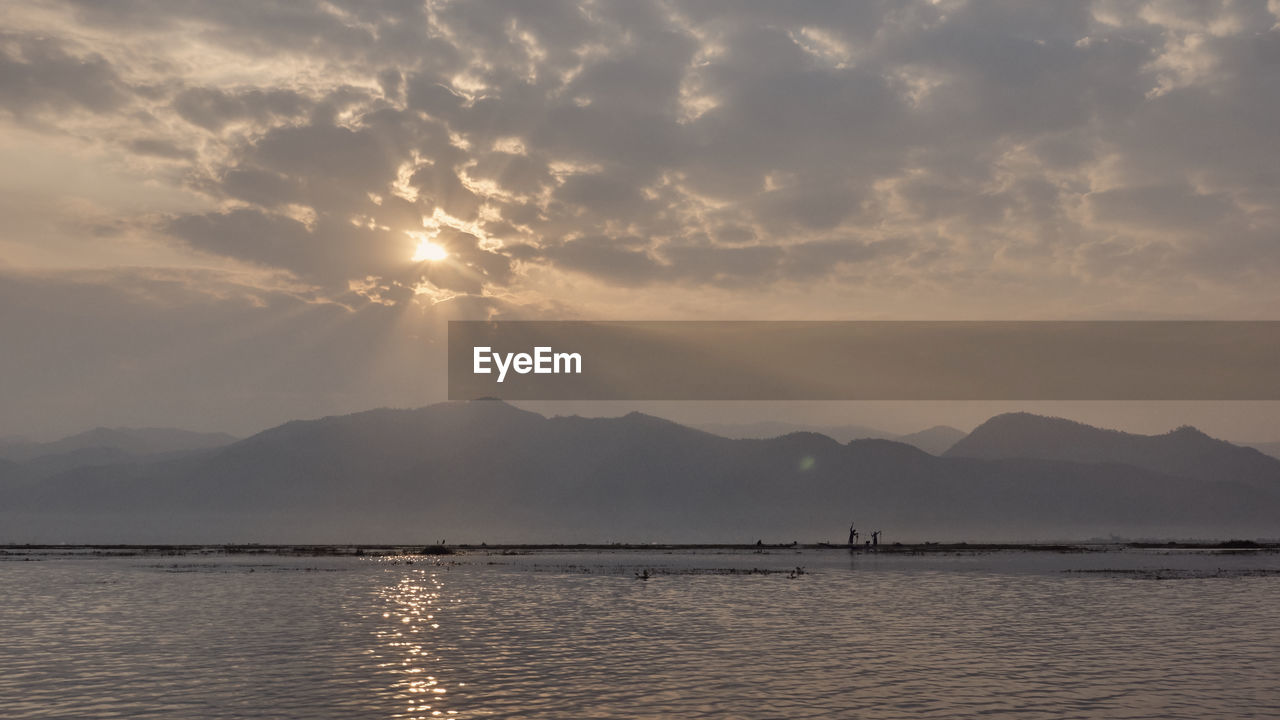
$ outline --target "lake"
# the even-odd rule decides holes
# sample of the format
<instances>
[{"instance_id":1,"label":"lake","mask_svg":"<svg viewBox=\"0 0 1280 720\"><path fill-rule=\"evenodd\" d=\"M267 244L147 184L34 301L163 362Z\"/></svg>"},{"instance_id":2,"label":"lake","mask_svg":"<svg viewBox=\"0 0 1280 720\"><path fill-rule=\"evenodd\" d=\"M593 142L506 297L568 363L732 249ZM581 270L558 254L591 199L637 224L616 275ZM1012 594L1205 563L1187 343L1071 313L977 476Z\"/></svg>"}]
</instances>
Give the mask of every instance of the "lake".
<instances>
[{"instance_id":1,"label":"lake","mask_svg":"<svg viewBox=\"0 0 1280 720\"><path fill-rule=\"evenodd\" d=\"M509 552L475 549L448 556L343 556L191 549L171 555L166 550L7 549L0 564L0 718L914 718L918 717L1173 718L1280 717L1280 553L1104 548L1091 552L850 553L825 549L555 550Z\"/></svg>"}]
</instances>

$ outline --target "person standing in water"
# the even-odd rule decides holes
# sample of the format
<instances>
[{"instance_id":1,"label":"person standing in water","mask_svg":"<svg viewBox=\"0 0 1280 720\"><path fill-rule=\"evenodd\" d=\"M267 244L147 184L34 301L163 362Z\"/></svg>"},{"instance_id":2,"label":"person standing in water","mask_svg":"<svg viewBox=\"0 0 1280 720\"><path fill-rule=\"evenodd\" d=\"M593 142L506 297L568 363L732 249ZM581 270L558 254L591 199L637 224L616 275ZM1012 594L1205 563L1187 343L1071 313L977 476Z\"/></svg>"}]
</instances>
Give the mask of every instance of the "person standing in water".
<instances>
[{"instance_id":1,"label":"person standing in water","mask_svg":"<svg viewBox=\"0 0 1280 720\"><path fill-rule=\"evenodd\" d=\"M853 522L851 523L849 534L849 538L848 543L851 547L855 545L858 538L858 532L855 527Z\"/></svg>"}]
</instances>

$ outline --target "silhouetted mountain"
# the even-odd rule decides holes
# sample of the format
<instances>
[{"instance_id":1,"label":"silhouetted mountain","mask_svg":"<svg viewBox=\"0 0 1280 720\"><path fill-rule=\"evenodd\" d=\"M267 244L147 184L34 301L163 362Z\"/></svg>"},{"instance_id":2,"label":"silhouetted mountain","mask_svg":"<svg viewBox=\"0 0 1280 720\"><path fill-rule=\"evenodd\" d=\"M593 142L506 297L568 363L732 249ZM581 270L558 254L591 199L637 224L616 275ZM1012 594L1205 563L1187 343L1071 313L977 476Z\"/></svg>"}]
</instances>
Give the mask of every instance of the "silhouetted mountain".
<instances>
[{"instance_id":1,"label":"silhouetted mountain","mask_svg":"<svg viewBox=\"0 0 1280 720\"><path fill-rule=\"evenodd\" d=\"M1274 492L1280 491L1280 461L1251 448L1240 447L1211 437L1191 427L1181 427L1163 435L1149 436L1102 429L1065 419L1045 417L1024 413L1010 413L991 418L947 451L946 456L992 459L1003 458L1035 458L1090 463L1122 463L1170 475L1215 482L1235 482Z\"/></svg>"},{"instance_id":2,"label":"silhouetted mountain","mask_svg":"<svg viewBox=\"0 0 1280 720\"><path fill-rule=\"evenodd\" d=\"M100 427L51 442L17 442L0 446L0 458L21 463L48 456L63 456L84 451L105 451L97 459L102 460L113 454L116 460L129 456L143 456L208 449L223 446L235 441L236 437L223 433L203 433L170 428L110 428Z\"/></svg>"},{"instance_id":3,"label":"silhouetted mountain","mask_svg":"<svg viewBox=\"0 0 1280 720\"><path fill-rule=\"evenodd\" d=\"M43 478L76 468L90 466L100 466L139 459L139 457L118 448L104 447L89 447L65 452L38 456L23 463L31 478Z\"/></svg>"},{"instance_id":4,"label":"silhouetted mountain","mask_svg":"<svg viewBox=\"0 0 1280 720\"><path fill-rule=\"evenodd\" d=\"M770 439L797 432L810 432L825 435L842 443L860 439L881 439L894 440L915 446L931 454L939 455L966 434L962 431L948 426L937 426L906 435L900 435L864 426L851 424L839 425L815 425L770 421L735 424L716 423L698 424L697 428L713 434L732 439Z\"/></svg>"},{"instance_id":5,"label":"silhouetted mountain","mask_svg":"<svg viewBox=\"0 0 1280 720\"><path fill-rule=\"evenodd\" d=\"M1280 442L1264 442L1262 443L1235 443L1242 446L1253 448L1271 457L1280 459Z\"/></svg>"},{"instance_id":6,"label":"silhouetted mountain","mask_svg":"<svg viewBox=\"0 0 1280 720\"><path fill-rule=\"evenodd\" d=\"M965 432L954 427L939 425L911 434L899 436L891 439L912 445L933 455L941 455L966 436Z\"/></svg>"},{"instance_id":7,"label":"silhouetted mountain","mask_svg":"<svg viewBox=\"0 0 1280 720\"><path fill-rule=\"evenodd\" d=\"M714 423L696 424L694 427L719 436L734 439L770 439L797 432L810 432L825 435L843 443L858 439L895 439L895 434L872 428L855 424L833 425L823 425L805 424L776 421L761 421L749 423Z\"/></svg>"},{"instance_id":8,"label":"silhouetted mountain","mask_svg":"<svg viewBox=\"0 0 1280 720\"><path fill-rule=\"evenodd\" d=\"M29 474L28 470L22 466L16 463L2 459L0 459L0 493L7 488L11 488L27 481Z\"/></svg>"},{"instance_id":9,"label":"silhouetted mountain","mask_svg":"<svg viewBox=\"0 0 1280 720\"><path fill-rule=\"evenodd\" d=\"M1192 479L1121 464L1086 464L1056 460L936 457L903 443L871 439L842 444L817 433L795 433L771 439L732 440L638 413L618 418L545 417L495 401L441 404L414 410L382 410L286 424L220 449L164 461L79 468L9 492L0 512L0 541L189 542L411 542L426 538L476 542L737 541L840 540L852 519L864 530L883 529L886 539L1041 539L1119 534L1150 536L1275 536L1280 509L1278 494L1229 480Z\"/></svg>"}]
</instances>

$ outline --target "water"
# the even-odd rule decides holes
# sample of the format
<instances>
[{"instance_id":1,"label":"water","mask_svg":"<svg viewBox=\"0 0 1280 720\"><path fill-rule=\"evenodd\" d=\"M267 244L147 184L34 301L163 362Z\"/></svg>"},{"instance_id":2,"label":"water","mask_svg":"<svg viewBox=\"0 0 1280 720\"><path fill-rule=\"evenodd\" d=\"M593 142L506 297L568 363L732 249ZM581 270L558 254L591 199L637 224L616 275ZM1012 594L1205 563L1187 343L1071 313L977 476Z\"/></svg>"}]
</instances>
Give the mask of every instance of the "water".
<instances>
[{"instance_id":1,"label":"water","mask_svg":"<svg viewBox=\"0 0 1280 720\"><path fill-rule=\"evenodd\" d=\"M909 717L1124 718L1280 717L1280 555L1140 551L853 557L838 551L770 552L542 552L516 556L476 552L441 558L315 557L207 554L92 557L82 552L11 554L0 565L0 718L905 718Z\"/></svg>"}]
</instances>

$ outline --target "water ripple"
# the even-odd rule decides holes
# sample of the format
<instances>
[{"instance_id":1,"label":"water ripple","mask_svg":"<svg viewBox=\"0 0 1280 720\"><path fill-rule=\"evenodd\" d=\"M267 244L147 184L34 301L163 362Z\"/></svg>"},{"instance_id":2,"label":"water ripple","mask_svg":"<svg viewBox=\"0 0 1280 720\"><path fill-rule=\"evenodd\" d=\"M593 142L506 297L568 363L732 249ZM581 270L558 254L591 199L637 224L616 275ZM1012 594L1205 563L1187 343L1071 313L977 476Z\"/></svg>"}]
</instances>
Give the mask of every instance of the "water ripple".
<instances>
[{"instance_id":1,"label":"water ripple","mask_svg":"<svg viewBox=\"0 0 1280 720\"><path fill-rule=\"evenodd\" d=\"M0 718L73 718L827 718L831 717L1176 718L1280 716L1280 576L1265 574L1160 580L1123 573L1065 573L1056 567L1036 569L1035 560L965 559L881 563L820 556L695 555L671 557L600 553L563 559L536 557L503 565L481 555L409 564L358 558L200 558L177 568L133 558L66 559L0 565ZM804 574L715 572L719 568L748 570L762 563L776 570L808 564ZM654 570L646 582L634 579L638 568Z\"/></svg>"}]
</instances>

